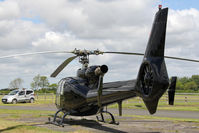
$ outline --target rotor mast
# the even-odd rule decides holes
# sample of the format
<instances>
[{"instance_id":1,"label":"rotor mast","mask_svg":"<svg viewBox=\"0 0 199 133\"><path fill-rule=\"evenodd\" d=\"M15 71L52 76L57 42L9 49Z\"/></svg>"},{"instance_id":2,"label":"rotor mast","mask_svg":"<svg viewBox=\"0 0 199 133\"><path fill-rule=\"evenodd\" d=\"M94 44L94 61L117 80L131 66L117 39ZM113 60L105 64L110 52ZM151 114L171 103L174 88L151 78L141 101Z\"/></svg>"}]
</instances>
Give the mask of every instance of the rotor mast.
<instances>
[{"instance_id":1,"label":"rotor mast","mask_svg":"<svg viewBox=\"0 0 199 133\"><path fill-rule=\"evenodd\" d=\"M98 50L99 49L92 51L87 50L83 49L85 50L80 50L75 48L73 52L72 50L72 53L78 56L79 56L79 61L82 65L82 69L84 69L88 67L89 61L89 55L97 55L102 54L104 53Z\"/></svg>"}]
</instances>

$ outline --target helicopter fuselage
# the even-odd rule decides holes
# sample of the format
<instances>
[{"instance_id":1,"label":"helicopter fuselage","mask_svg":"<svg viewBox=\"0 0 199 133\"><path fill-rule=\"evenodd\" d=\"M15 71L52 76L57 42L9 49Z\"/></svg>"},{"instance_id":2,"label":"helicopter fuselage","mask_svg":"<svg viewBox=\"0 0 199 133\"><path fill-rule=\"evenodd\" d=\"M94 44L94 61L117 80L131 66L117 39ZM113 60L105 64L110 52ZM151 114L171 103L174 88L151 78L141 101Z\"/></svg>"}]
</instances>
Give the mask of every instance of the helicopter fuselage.
<instances>
[{"instance_id":1,"label":"helicopter fuselage","mask_svg":"<svg viewBox=\"0 0 199 133\"><path fill-rule=\"evenodd\" d=\"M97 94L98 76L95 76L94 71L100 66L91 66L86 69L87 70L79 69L77 73L77 77L68 77L64 78L58 83L58 87L56 95L56 102L55 102L58 109L62 109L65 112L70 112L70 115L79 116L87 116L96 114L99 110L100 109L97 103ZM103 91L102 100L102 105L105 106L109 104L124 100L125 99L129 98L134 97L136 96L134 92L131 91L133 87L136 83L132 80L133 81L126 81L125 84L129 84L129 86L128 86L121 91L116 88L117 85L113 83L111 89L110 86L110 82L108 87L106 84L105 82ZM105 88L107 87L110 89Z\"/></svg>"},{"instance_id":2,"label":"helicopter fuselage","mask_svg":"<svg viewBox=\"0 0 199 133\"><path fill-rule=\"evenodd\" d=\"M75 77L68 77L63 79L59 82L59 86L57 90L56 99L56 105L58 109L62 109L66 112L70 112L74 114L72 115L84 115L82 116L96 114L98 110L98 107L96 106L86 106L88 105L86 97L90 88L84 85L88 82L84 79L83 79ZM86 112L88 114L83 114ZM92 111L89 111L90 110Z\"/></svg>"}]
</instances>

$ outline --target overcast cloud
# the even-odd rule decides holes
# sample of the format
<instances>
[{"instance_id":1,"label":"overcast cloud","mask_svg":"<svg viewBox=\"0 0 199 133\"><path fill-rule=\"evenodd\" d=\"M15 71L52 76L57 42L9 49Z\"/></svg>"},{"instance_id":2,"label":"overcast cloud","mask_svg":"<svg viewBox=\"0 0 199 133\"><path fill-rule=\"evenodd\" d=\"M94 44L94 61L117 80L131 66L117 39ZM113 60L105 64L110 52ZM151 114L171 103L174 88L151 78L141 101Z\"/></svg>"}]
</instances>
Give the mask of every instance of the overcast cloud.
<instances>
[{"instance_id":1,"label":"overcast cloud","mask_svg":"<svg viewBox=\"0 0 199 133\"><path fill-rule=\"evenodd\" d=\"M0 2L0 56L8 55L12 54L38 51L57 50L73 50L74 48L91 50L95 49L99 49L103 51L111 51L144 52L150 32L152 24L159 0L109 0L22 0L5 0ZM188 9L178 10L170 9L168 20L166 46L166 55L198 59L199 54L198 51L199 47L198 43L199 23L199 9L189 8ZM38 74L48 76L54 71L59 64L67 58L72 54L52 54L50 55L42 55L23 57L18 57L0 60L0 88L5 88L9 86L9 82L19 77L25 81L23 86L28 87L34 76ZM109 70L105 77L105 81L125 80L129 79L136 78L142 57L132 56L110 55L90 56L90 64L108 64ZM194 74L198 74L198 66L199 64L179 61L166 60L169 76L190 76ZM57 82L63 77L76 75L76 70L81 66L77 60L72 62L68 67L61 72L56 79L50 78L51 83Z\"/></svg>"}]
</instances>

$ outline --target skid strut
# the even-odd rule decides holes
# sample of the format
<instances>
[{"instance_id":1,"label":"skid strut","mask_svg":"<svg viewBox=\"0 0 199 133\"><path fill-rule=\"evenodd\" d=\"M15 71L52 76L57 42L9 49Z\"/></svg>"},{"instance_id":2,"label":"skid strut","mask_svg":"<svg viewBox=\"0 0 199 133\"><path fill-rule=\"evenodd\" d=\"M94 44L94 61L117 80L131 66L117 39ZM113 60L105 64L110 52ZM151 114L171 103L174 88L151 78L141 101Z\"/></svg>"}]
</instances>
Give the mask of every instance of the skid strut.
<instances>
[{"instance_id":1,"label":"skid strut","mask_svg":"<svg viewBox=\"0 0 199 133\"><path fill-rule=\"evenodd\" d=\"M104 110L100 111L100 114L101 118L100 120L98 116L96 116L96 117L98 121L102 122L106 123L105 122L104 118L103 113L106 113L110 115L112 120L110 123L110 124L114 124L119 125L119 123L115 121L115 119L112 113L111 113L107 111L102 111Z\"/></svg>"},{"instance_id":2,"label":"skid strut","mask_svg":"<svg viewBox=\"0 0 199 133\"><path fill-rule=\"evenodd\" d=\"M50 118L48 118L50 124L54 124L55 125L64 127L63 122L65 117L71 113L68 112L64 113L64 115L62 117L60 122L59 123L56 121L57 115L61 112L63 112L63 109L59 109L54 115L53 121L50 120Z\"/></svg>"}]
</instances>

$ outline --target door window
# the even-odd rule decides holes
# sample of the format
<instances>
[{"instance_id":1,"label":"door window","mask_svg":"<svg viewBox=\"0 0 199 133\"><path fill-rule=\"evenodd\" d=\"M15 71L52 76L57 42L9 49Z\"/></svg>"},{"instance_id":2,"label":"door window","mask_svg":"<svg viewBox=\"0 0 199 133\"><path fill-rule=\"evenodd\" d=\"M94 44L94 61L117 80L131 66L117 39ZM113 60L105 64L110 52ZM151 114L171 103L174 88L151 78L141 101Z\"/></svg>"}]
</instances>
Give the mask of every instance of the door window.
<instances>
[{"instance_id":1,"label":"door window","mask_svg":"<svg viewBox=\"0 0 199 133\"><path fill-rule=\"evenodd\" d=\"M25 91L20 91L19 94L19 96L24 95L25 95Z\"/></svg>"},{"instance_id":2,"label":"door window","mask_svg":"<svg viewBox=\"0 0 199 133\"><path fill-rule=\"evenodd\" d=\"M26 91L26 95L28 95L34 92L32 91Z\"/></svg>"}]
</instances>

